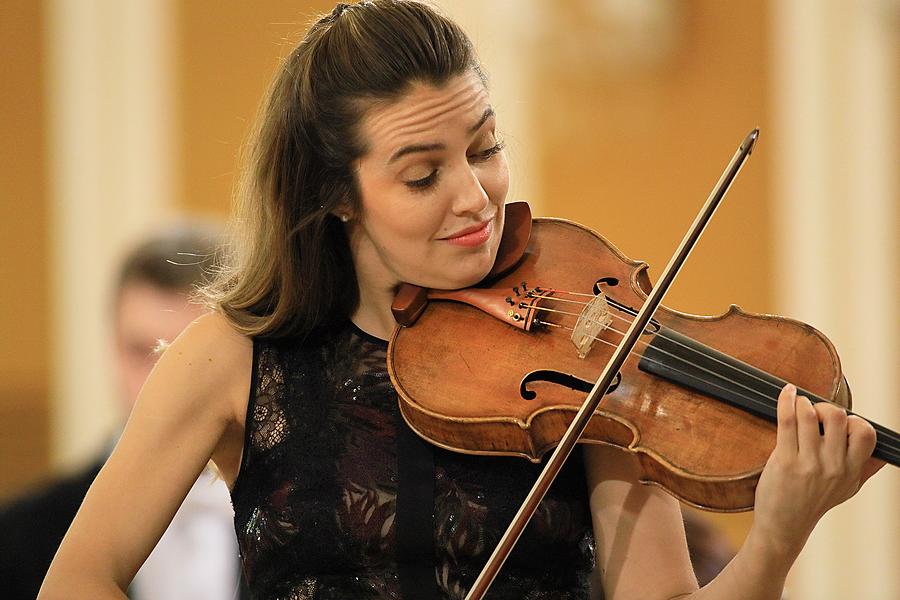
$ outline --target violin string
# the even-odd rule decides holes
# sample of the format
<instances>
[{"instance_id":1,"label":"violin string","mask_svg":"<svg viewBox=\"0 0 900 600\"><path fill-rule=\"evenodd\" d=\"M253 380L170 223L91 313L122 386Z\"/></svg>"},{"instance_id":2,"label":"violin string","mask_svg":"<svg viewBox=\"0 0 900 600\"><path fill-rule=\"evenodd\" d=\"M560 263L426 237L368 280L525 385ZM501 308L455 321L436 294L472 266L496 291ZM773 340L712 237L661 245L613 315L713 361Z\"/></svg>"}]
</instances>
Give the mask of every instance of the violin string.
<instances>
[{"instance_id":1,"label":"violin string","mask_svg":"<svg viewBox=\"0 0 900 600\"><path fill-rule=\"evenodd\" d=\"M657 349L661 354L665 354L678 361L707 372L729 383L742 387L750 392L761 396L767 400L771 400L770 397L757 390L748 387L727 377L721 376L710 370L695 364L682 357L673 354L665 350ZM740 397L750 403L764 408L773 409L773 405L771 404L738 392ZM690 374L685 371L675 368L670 365L665 365L660 361L647 357L640 357L648 362L663 366L666 366L677 373L690 376ZM555 324L544 321L537 321L541 324L574 331L574 328L559 324ZM591 336L594 340L612 347L617 347L616 343L595 336ZM707 381L705 382L728 392L729 389L713 382ZM638 355L630 354L626 360L634 359L638 361Z\"/></svg>"},{"instance_id":2,"label":"violin string","mask_svg":"<svg viewBox=\"0 0 900 600\"><path fill-rule=\"evenodd\" d=\"M695 364L683 358L661 349L656 350L692 367L705 371L726 382L742 387L748 391L764 399L764 400L741 393L715 382L707 380L704 382L723 391L729 391L737 395L747 402L769 410L770 416L776 417L775 404L771 402L772 398L761 392ZM884 429L878 432L878 445L885 451L900 459L900 437L890 430ZM647 357L640 357L644 360L658 365L665 366L675 373L690 376L687 372L676 368L670 365L664 365L661 361ZM540 324L573 331L573 327L553 323L545 321L536 321ZM612 347L617 347L615 343L595 336L591 336L595 340ZM626 360L639 358L636 355L630 354ZM830 401L825 400L828 404L836 404ZM844 410L844 406L836 405Z\"/></svg>"},{"instance_id":3,"label":"violin string","mask_svg":"<svg viewBox=\"0 0 900 600\"><path fill-rule=\"evenodd\" d=\"M762 392L733 381L729 378L699 366L682 357L675 356L671 353L656 349L682 362L745 388L769 401L774 405L781 387L752 373L748 373L713 356L708 356L697 350L664 334L662 330L656 334L693 354L699 355L718 363L731 370L749 377L758 381L772 390L776 397L768 396ZM878 445L890 448L900 456L900 435L882 426L872 423L876 428L878 435ZM540 291L595 298L594 294L582 293L556 289L550 290L545 289ZM551 312L556 312L582 319L583 314L577 314L544 307L530 307L522 303L521 308L543 308ZM548 295L541 295L542 299L566 302L584 305L589 303L570 300ZM856 414L839 404L823 398L822 400L838 407L850 414ZM631 320L609 311L610 316L630 324ZM529 290L525 296L532 298L539 298L534 295L534 290ZM607 329L611 329L624 337L624 333L612 327L604 326ZM756 400L757 405L766 406L764 401ZM648 346L648 342L637 342ZM605 343L609 343L604 340L599 340ZM751 399L744 397L745 401Z\"/></svg>"},{"instance_id":4,"label":"violin string","mask_svg":"<svg viewBox=\"0 0 900 600\"><path fill-rule=\"evenodd\" d=\"M745 373L733 366L713 356L706 357L716 362L729 369L745 374L750 377L771 388L775 391L780 391L779 386L752 373ZM697 350L668 336L662 330L656 334L664 339L693 353L700 354ZM551 296L543 296L542 298L548 300L552 300L585 305L590 303L558 298ZM632 321L622 316L609 311L608 313L612 318L620 320L630 325ZM583 296L593 296L590 294L558 290L552 290L555 292ZM610 327L622 336L625 333ZM573 315L573 313L564 313L580 317L581 315Z\"/></svg>"},{"instance_id":5,"label":"violin string","mask_svg":"<svg viewBox=\"0 0 900 600\"><path fill-rule=\"evenodd\" d=\"M748 386L693 362L686 358L661 349L655 348L657 352L668 356L675 360L705 372L713 376L743 388L769 401L777 399L767 395L761 391ZM747 373L715 357L703 355L697 350L685 344L671 338L660 332L656 334L683 348L692 354L699 355L712 360L735 372L750 376L775 391L780 393L780 387L762 378L751 373ZM772 406L763 401L743 396L745 400L751 401L760 406L772 408ZM612 326L605 326L604 330L609 330L624 337L626 333ZM624 317L609 312L610 316L630 324L632 322ZM595 336L590 336L595 340L615 347L616 344ZM579 317L581 315L550 309L546 310ZM649 342L639 341L635 345L649 346ZM652 360L655 364L660 364L659 361ZM678 373L686 374L683 370Z\"/></svg>"},{"instance_id":6,"label":"violin string","mask_svg":"<svg viewBox=\"0 0 900 600\"><path fill-rule=\"evenodd\" d=\"M744 388L766 399L774 400L773 407L777 401L777 394L780 393L781 387L750 372L746 372L735 366L714 357L705 354L660 332L656 334L691 353L719 363L734 372L747 376L764 384L774 393L774 397L768 396L760 391L734 381L726 377L683 358L657 348L654 350L668 355L690 366L707 372L714 376ZM900 457L900 436L885 428L872 424L878 428L878 444L883 447L893 449ZM845 407L824 397L819 400L837 407L849 414L856 414ZM630 320L622 316L609 313L612 317L630 324ZM606 327L624 337L625 333L613 327ZM761 405L763 401L756 401ZM644 342L648 347L649 343Z\"/></svg>"},{"instance_id":7,"label":"violin string","mask_svg":"<svg viewBox=\"0 0 900 600\"><path fill-rule=\"evenodd\" d=\"M702 355L705 357L730 369L746 375L772 388L773 390L780 391L780 387L767 380L752 373L747 373L722 360L712 356ZM671 337L666 335L661 331L655 334L695 354L701 354L699 351ZM581 318L584 315L540 306L535 306L527 307L527 305L524 307ZM559 302L565 302L586 306L590 303L548 296L543 299ZM620 320L628 324L633 321L609 311L607 313L611 318ZM623 336L624 338L625 332L610 326L600 324L605 329L611 330ZM692 366L699 368L699 366L693 363L689 363L686 359L678 357L667 352L664 352ZM640 345L649 346L649 343L639 341L634 345ZM595 319L587 319L595 324L599 324ZM704 369L711 374L719 376L714 372ZM596 341L599 338L593 337Z\"/></svg>"},{"instance_id":8,"label":"violin string","mask_svg":"<svg viewBox=\"0 0 900 600\"><path fill-rule=\"evenodd\" d=\"M662 338L693 353L700 354L697 350L667 335L662 330L655 334ZM772 387L773 390L780 391L778 386L752 373L744 373L748 376L768 386ZM544 296L543 299L577 304L587 306L589 302L583 302L554 297L555 296ZM743 373L739 369L713 356L707 356L709 359L719 363L725 367ZM611 318L618 319L630 325L632 321L611 311L607 311ZM553 291L572 295L585 296L594 296L591 294L558 290ZM569 315L581 317L581 314L577 315L573 313L564 313ZM613 328L609 328L623 335L625 333Z\"/></svg>"},{"instance_id":9,"label":"violin string","mask_svg":"<svg viewBox=\"0 0 900 600\"><path fill-rule=\"evenodd\" d=\"M768 410L773 416L777 399L767 395L761 391L753 388L692 362L686 358L661 349L655 348L657 352L667 355L675 360L705 372L733 385L743 388L758 397L748 396L727 388L714 382L705 381L709 384L722 390L729 391L738 395L747 402ZM890 449L896 452L900 452L900 439L885 432L881 432L879 436L879 443L882 447ZM713 357L706 357L720 363L733 371L750 376L762 382L775 390L780 391L778 386L750 373L746 373L731 365ZM532 308L577 317L582 315L545 307L533 306ZM679 345L694 354L702 355L699 351L668 337L662 336L674 344ZM574 331L573 327L551 323L547 321L537 321L543 324ZM615 343L603 339L596 336L591 336L594 340L616 348ZM624 337L624 332L612 327L604 327ZM660 361L644 357L646 361L662 365ZM824 401L846 410L846 408L824 398ZM668 366L680 374L690 375L684 371ZM617 315L613 316L630 324L629 320ZM642 344L649 347L648 342L639 341L635 345ZM634 354L627 358L637 358Z\"/></svg>"},{"instance_id":10,"label":"violin string","mask_svg":"<svg viewBox=\"0 0 900 600\"><path fill-rule=\"evenodd\" d=\"M657 348L655 350L687 365L701 370L709 374L749 390L765 398L771 399L762 392L756 390L709 369L692 362L688 358L682 357L661 349ZM746 373L727 363L714 357L703 355L697 350L664 335L660 333L656 334L685 349L689 352L717 362L735 372L747 375L765 384L776 391L781 391L778 386L751 373ZM531 309L577 317L582 317L578 314L539 306L532 306ZM611 331L624 337L626 333L612 326L600 324L606 330ZM590 336L595 341L599 341L615 348L616 344L595 336ZM637 341L634 346L649 347L649 342ZM612 316L630 323L627 319L616 315ZM574 332L574 328L563 327ZM540 323L547 323L545 320ZM651 361L657 363L659 361Z\"/></svg>"},{"instance_id":11,"label":"violin string","mask_svg":"<svg viewBox=\"0 0 900 600\"><path fill-rule=\"evenodd\" d=\"M739 368L711 355L704 354L700 351L667 335L660 330L656 335L692 353L703 357L718 363L726 368L751 378L770 388L775 394L779 393L782 387L751 372L744 371ZM632 321L620 315L611 314L612 318L620 320L630 325ZM624 336L624 332L614 328L609 328ZM691 363L691 366L700 367ZM822 399L828 402L834 404L826 399ZM709 372L715 374L715 372L711 371Z\"/></svg>"},{"instance_id":12,"label":"violin string","mask_svg":"<svg viewBox=\"0 0 900 600\"><path fill-rule=\"evenodd\" d=\"M900 459L900 446L896 443L899 438L889 431L879 431L877 443L884 453L884 457L889 459L892 457L896 460ZM728 388L716 382L706 381L707 384L724 391L730 392L737 395L749 403L772 409L772 405ZM570 330L574 330L574 328L539 320L537 323ZM688 375L685 371L666 365L672 372ZM602 343L615 347L614 343L598 338L594 338ZM746 387L749 391L769 399L763 393ZM643 356L643 360L657 364L663 363ZM628 356L626 360L638 358L633 354ZM775 419L776 415L770 411L769 416ZM731 383L735 383L727 378L719 377ZM688 362L678 357L673 357L684 362Z\"/></svg>"}]
</instances>

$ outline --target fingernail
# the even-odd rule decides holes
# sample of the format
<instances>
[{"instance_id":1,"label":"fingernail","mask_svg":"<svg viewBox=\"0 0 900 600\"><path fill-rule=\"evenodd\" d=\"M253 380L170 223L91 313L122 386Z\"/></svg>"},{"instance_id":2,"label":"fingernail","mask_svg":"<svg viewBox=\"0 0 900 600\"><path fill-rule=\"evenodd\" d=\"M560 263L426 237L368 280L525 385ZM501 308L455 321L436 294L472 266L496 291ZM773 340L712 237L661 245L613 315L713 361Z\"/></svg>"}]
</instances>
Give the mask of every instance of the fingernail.
<instances>
[{"instance_id":1,"label":"fingernail","mask_svg":"<svg viewBox=\"0 0 900 600\"><path fill-rule=\"evenodd\" d=\"M792 395L796 394L797 390L796 386L792 383L788 383L787 385L786 383L785 389L788 393Z\"/></svg>"}]
</instances>

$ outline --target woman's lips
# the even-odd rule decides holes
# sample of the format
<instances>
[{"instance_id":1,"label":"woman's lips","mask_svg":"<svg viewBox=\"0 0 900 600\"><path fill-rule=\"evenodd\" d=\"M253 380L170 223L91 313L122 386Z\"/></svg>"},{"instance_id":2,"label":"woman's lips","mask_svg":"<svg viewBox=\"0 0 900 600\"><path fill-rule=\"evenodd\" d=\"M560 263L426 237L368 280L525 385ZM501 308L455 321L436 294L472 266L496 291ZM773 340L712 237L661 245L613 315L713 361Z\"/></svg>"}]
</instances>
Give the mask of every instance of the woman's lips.
<instances>
[{"instance_id":1,"label":"woman's lips","mask_svg":"<svg viewBox=\"0 0 900 600\"><path fill-rule=\"evenodd\" d=\"M489 219L483 223L464 229L457 233L442 239L450 244L467 247L474 247L485 243L489 240L493 230L493 219Z\"/></svg>"}]
</instances>

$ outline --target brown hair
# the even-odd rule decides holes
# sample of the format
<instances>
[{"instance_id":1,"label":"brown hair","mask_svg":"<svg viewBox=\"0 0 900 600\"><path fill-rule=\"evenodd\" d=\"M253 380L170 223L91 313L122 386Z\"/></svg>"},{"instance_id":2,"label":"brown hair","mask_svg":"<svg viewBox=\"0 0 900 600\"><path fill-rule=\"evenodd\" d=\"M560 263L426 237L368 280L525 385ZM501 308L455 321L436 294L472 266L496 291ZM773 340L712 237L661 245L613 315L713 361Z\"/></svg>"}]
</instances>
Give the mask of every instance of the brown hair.
<instances>
[{"instance_id":1,"label":"brown hair","mask_svg":"<svg viewBox=\"0 0 900 600\"><path fill-rule=\"evenodd\" d=\"M409 0L373 0L351 5L338 4L333 12L315 22L299 44L282 63L263 102L246 151L245 164L236 197L235 247L216 280L204 290L207 300L240 331L248 335L272 337L302 336L349 317L359 302L357 280L345 229L334 213L339 210L357 212L358 198L353 162L367 152L358 130L366 109L376 103L400 98L415 81L439 86L451 78L472 70L484 79L470 41L460 27L425 4Z\"/></svg>"}]
</instances>

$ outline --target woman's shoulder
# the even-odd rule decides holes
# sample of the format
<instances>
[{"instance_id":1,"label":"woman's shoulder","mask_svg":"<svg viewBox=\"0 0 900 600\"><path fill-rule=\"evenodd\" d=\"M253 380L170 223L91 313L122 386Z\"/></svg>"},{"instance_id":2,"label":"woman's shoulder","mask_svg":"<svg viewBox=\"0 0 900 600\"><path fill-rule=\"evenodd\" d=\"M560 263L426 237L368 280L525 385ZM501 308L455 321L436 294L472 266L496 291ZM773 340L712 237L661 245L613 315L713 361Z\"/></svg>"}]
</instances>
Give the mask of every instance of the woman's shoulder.
<instances>
[{"instance_id":1,"label":"woman's shoulder","mask_svg":"<svg viewBox=\"0 0 900 600\"><path fill-rule=\"evenodd\" d=\"M156 367L167 372L166 380L171 384L189 386L195 390L206 390L205 397L196 400L220 402L227 399L231 410L242 419L251 375L253 348L253 340L239 331L219 312L210 312L196 319L167 347Z\"/></svg>"},{"instance_id":2,"label":"woman's shoulder","mask_svg":"<svg viewBox=\"0 0 900 600\"><path fill-rule=\"evenodd\" d=\"M232 323L221 313L217 311L211 311L202 315L189 324L177 339L185 338L195 345L208 345L212 348L217 348L226 353L242 352L252 349L252 338L238 331Z\"/></svg>"},{"instance_id":3,"label":"woman's shoulder","mask_svg":"<svg viewBox=\"0 0 900 600\"><path fill-rule=\"evenodd\" d=\"M253 342L251 338L237 330L220 312L209 312L199 317L189 325L167 349L166 353L172 351L188 360L201 358L206 360L203 366L218 374L240 364L248 364L252 357Z\"/></svg>"}]
</instances>

